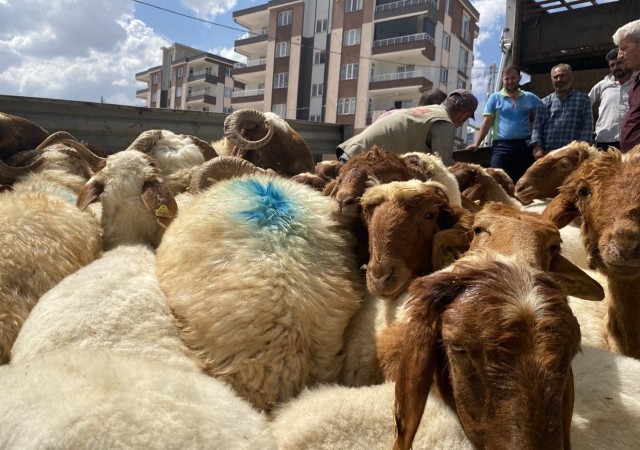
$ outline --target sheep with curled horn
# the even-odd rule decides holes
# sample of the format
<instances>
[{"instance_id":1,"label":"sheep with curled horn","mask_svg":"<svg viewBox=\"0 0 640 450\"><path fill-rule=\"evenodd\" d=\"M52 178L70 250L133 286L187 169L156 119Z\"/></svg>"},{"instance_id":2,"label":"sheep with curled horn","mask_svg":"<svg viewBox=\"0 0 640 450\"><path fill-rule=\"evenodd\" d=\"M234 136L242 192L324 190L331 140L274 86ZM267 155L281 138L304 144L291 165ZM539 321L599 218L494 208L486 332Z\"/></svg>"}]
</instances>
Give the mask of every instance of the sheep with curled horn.
<instances>
[{"instance_id":1,"label":"sheep with curled horn","mask_svg":"<svg viewBox=\"0 0 640 450\"><path fill-rule=\"evenodd\" d=\"M34 148L38 146L49 134L46 130L25 118L5 113L0 113L0 160L5 160L18 152Z\"/></svg>"},{"instance_id":2,"label":"sheep with curled horn","mask_svg":"<svg viewBox=\"0 0 640 450\"><path fill-rule=\"evenodd\" d=\"M186 191L190 184L193 171L202 164L218 156L215 150L210 144L195 136L174 133L168 130L153 129L142 132L127 149L140 151L154 157L157 161L165 181L174 195Z\"/></svg>"},{"instance_id":3,"label":"sheep with curled horn","mask_svg":"<svg viewBox=\"0 0 640 450\"><path fill-rule=\"evenodd\" d=\"M302 173L314 171L315 163L309 147L305 141L284 119L280 118L277 114L250 109L241 109L227 116L224 123L224 137L212 143L213 146L220 155L237 156L247 160L264 169L271 169L281 175L289 177Z\"/></svg>"}]
</instances>

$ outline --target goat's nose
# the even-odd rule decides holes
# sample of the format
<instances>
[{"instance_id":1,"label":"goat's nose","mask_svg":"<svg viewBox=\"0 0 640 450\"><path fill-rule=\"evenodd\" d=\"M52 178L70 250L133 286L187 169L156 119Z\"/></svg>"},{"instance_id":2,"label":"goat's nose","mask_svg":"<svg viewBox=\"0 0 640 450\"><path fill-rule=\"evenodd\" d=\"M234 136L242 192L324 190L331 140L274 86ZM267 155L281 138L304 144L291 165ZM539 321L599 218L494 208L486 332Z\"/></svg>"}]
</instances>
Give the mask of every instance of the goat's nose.
<instances>
[{"instance_id":1,"label":"goat's nose","mask_svg":"<svg viewBox=\"0 0 640 450\"><path fill-rule=\"evenodd\" d=\"M336 200L339 210L343 210L346 207L352 205L356 202L354 197L347 197L343 199L338 199Z\"/></svg>"},{"instance_id":2,"label":"goat's nose","mask_svg":"<svg viewBox=\"0 0 640 450\"><path fill-rule=\"evenodd\" d=\"M393 272L392 270L381 274L376 274L370 273L369 278L373 286L377 292L383 292L386 284Z\"/></svg>"},{"instance_id":3,"label":"goat's nose","mask_svg":"<svg viewBox=\"0 0 640 450\"><path fill-rule=\"evenodd\" d=\"M522 179L521 179L516 183L515 188L515 192L517 193L522 191L528 187L528 183Z\"/></svg>"}]
</instances>

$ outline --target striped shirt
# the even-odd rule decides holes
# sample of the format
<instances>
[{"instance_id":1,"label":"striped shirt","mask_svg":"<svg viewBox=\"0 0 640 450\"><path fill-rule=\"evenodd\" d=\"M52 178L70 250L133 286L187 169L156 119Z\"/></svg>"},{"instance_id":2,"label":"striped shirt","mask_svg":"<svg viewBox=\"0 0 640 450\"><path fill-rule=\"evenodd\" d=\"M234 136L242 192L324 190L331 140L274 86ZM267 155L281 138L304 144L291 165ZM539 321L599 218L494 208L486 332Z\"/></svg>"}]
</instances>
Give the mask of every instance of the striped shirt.
<instances>
[{"instance_id":1,"label":"striped shirt","mask_svg":"<svg viewBox=\"0 0 640 450\"><path fill-rule=\"evenodd\" d=\"M590 99L587 94L572 89L566 98L559 97L555 92L542 99L542 103L537 110L532 133L531 144L542 146L546 152L562 147L574 140L593 142L593 118Z\"/></svg>"}]
</instances>

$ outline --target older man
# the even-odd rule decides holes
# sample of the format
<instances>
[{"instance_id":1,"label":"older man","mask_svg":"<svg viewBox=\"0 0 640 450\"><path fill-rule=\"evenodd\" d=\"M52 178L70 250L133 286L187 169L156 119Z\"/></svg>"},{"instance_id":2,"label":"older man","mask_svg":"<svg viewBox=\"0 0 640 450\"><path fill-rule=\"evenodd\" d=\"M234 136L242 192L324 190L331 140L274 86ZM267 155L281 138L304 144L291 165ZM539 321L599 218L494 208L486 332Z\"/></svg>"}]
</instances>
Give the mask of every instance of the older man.
<instances>
[{"instance_id":1,"label":"older man","mask_svg":"<svg viewBox=\"0 0 640 450\"><path fill-rule=\"evenodd\" d=\"M366 152L374 145L388 151L398 153L413 152L438 153L446 166L453 165L453 147L455 136L455 129L463 124L473 116L478 104L477 98L468 90L459 89L450 93L441 105L420 106L396 111L376 121L360 133L347 140L336 148L336 155L342 162L358 154Z\"/></svg>"},{"instance_id":2,"label":"older man","mask_svg":"<svg viewBox=\"0 0 640 450\"><path fill-rule=\"evenodd\" d=\"M624 58L627 64L631 69L639 72L635 72L632 76L632 85L629 94L629 110L622 124L620 138L620 150L624 152L628 151L636 145L640 144L640 20L636 20L620 27L614 34L613 37L614 44L618 45L620 58Z\"/></svg>"},{"instance_id":3,"label":"older man","mask_svg":"<svg viewBox=\"0 0 640 450\"><path fill-rule=\"evenodd\" d=\"M542 104L538 107L533 128L531 143L534 147L533 155L537 160L549 151L557 149L575 140L593 142L593 117L590 100L587 94L573 89L571 85L573 76L571 67L567 64L558 64L551 69L551 81L555 91L542 99Z\"/></svg>"},{"instance_id":4,"label":"older man","mask_svg":"<svg viewBox=\"0 0 640 450\"><path fill-rule=\"evenodd\" d=\"M629 93L632 82L631 77L632 71L627 65L625 60L619 57L618 49L613 49L606 55L605 59L611 71L604 79L595 84L589 93L592 105L598 105L598 117L595 125L596 145L600 150L605 150L610 146L620 149L620 127L628 112L628 105Z\"/></svg>"}]
</instances>

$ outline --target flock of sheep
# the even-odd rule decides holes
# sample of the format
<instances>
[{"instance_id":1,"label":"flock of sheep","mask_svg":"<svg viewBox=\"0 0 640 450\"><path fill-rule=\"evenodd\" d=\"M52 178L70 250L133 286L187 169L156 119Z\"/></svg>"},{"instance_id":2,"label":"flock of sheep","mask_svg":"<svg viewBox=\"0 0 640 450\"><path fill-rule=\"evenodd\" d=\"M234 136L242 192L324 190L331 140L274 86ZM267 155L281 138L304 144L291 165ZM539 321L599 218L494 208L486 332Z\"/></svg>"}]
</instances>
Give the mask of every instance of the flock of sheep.
<instances>
[{"instance_id":1,"label":"flock of sheep","mask_svg":"<svg viewBox=\"0 0 640 450\"><path fill-rule=\"evenodd\" d=\"M0 448L110 448L353 449L419 448L628 449L640 443L640 309L636 307L640 277L640 147L624 155L613 149L603 153L577 141L538 160L515 186L504 172L461 162L447 169L437 156L372 149L341 165L335 162L314 163L305 141L284 121L270 113L242 109L227 117L223 138L212 143L166 130L146 130L127 149L102 158L65 131L50 133L21 118L0 113L0 441Z\"/></svg>"}]
</instances>

